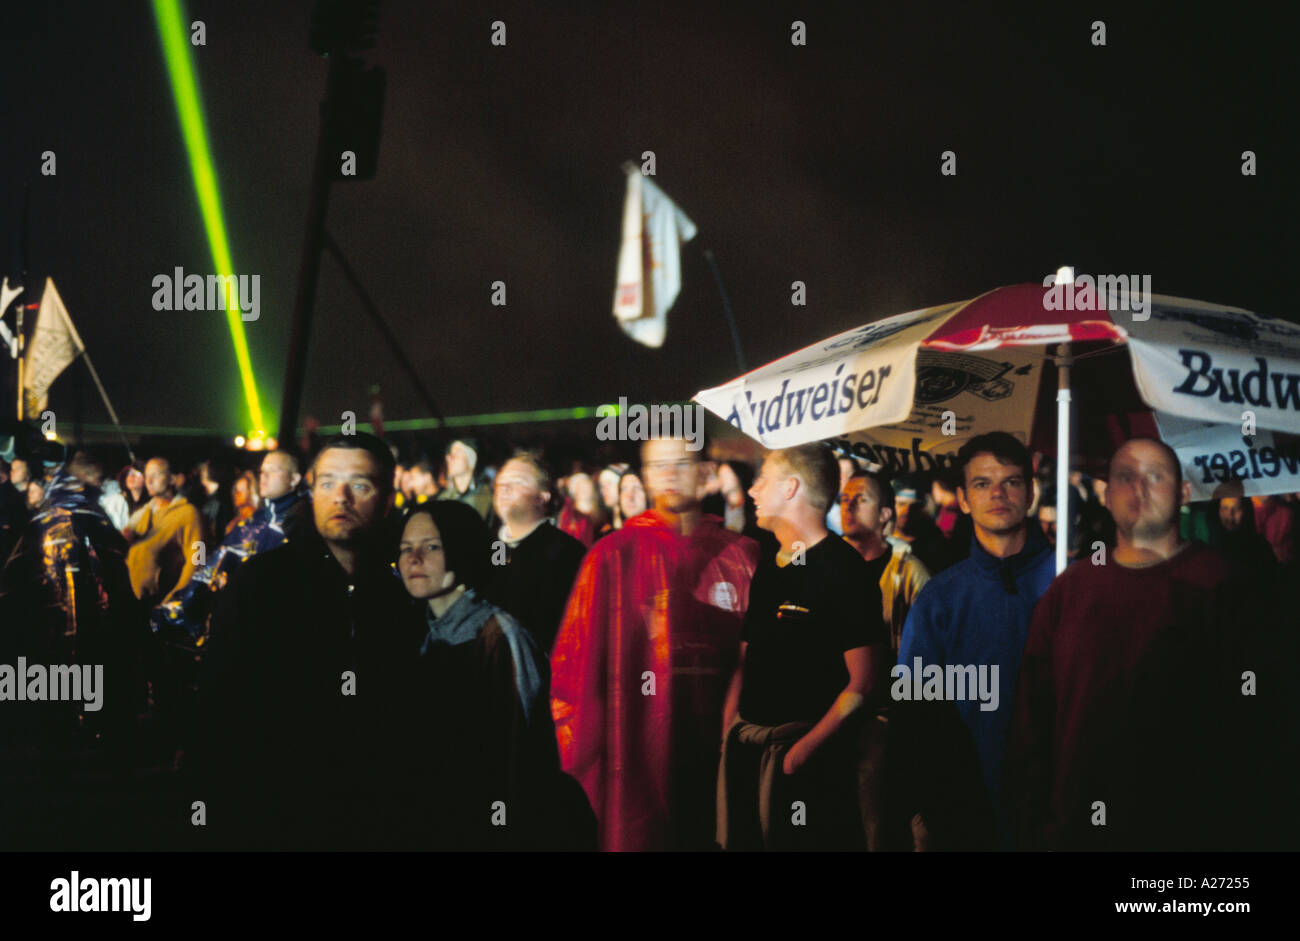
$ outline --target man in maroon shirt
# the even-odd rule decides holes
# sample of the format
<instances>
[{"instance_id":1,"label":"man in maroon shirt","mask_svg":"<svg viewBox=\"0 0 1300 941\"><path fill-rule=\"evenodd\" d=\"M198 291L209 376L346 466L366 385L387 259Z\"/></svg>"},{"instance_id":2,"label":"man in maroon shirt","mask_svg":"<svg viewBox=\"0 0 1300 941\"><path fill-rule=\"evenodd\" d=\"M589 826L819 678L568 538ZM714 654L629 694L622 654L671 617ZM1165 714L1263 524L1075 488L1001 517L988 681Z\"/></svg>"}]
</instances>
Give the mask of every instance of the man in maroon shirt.
<instances>
[{"instance_id":1,"label":"man in maroon shirt","mask_svg":"<svg viewBox=\"0 0 1300 941\"><path fill-rule=\"evenodd\" d=\"M1141 438L1126 442L1112 457L1106 503L1116 523L1117 545L1096 551L1058 576L1037 606L1026 642L1007 763L1011 812L1018 818L1020 842L1025 848L1123 850L1214 849L1240 837L1235 818L1241 805L1227 796L1233 776L1243 770L1232 754L1243 706L1241 660L1235 652L1244 600L1225 559L1205 544L1180 540L1179 508L1191 495L1173 451L1161 441Z\"/></svg>"}]
</instances>

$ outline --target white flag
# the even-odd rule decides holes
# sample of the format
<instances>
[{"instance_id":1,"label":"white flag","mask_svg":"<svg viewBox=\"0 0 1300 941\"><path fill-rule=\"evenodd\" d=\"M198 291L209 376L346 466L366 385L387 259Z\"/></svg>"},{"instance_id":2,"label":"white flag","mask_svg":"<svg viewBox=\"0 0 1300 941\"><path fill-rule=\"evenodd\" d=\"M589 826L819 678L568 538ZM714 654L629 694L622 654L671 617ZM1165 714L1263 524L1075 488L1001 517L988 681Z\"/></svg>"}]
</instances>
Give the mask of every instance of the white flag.
<instances>
[{"instance_id":1,"label":"white flag","mask_svg":"<svg viewBox=\"0 0 1300 941\"><path fill-rule=\"evenodd\" d=\"M662 346L666 332L666 315L681 289L680 246L694 237L697 227L667 196L635 167L629 168L614 307L614 314L624 332L637 342L656 348Z\"/></svg>"},{"instance_id":2,"label":"white flag","mask_svg":"<svg viewBox=\"0 0 1300 941\"><path fill-rule=\"evenodd\" d=\"M52 280L47 279L38 314L36 327L27 349L24 365L25 415L37 416L45 409L49 388L61 372L84 351L84 346L71 321Z\"/></svg>"}]
</instances>

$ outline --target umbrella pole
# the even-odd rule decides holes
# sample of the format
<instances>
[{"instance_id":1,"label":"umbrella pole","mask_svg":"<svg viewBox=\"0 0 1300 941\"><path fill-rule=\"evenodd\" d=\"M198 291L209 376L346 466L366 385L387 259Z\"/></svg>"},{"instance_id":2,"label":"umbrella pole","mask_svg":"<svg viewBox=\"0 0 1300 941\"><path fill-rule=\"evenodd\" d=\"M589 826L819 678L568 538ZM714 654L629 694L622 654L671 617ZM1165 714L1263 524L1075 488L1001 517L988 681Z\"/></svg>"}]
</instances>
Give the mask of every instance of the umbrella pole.
<instances>
[{"instance_id":1,"label":"umbrella pole","mask_svg":"<svg viewBox=\"0 0 1300 941\"><path fill-rule=\"evenodd\" d=\"M1070 438L1070 419L1071 405L1070 372L1072 361L1069 344L1059 344L1055 358L1058 374L1058 427L1056 481L1057 534L1056 541L1056 571L1058 575L1066 568L1072 518L1069 514L1069 466L1071 449Z\"/></svg>"}]
</instances>

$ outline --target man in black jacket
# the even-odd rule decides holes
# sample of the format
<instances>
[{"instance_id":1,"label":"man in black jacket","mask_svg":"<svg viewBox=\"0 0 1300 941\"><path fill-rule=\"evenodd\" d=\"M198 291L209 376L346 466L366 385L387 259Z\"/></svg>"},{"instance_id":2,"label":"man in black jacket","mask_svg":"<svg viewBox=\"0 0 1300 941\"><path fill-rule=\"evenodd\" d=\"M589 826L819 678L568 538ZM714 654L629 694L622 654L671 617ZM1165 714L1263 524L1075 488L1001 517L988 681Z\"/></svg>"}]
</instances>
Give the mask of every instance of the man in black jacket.
<instances>
[{"instance_id":1,"label":"man in black jacket","mask_svg":"<svg viewBox=\"0 0 1300 941\"><path fill-rule=\"evenodd\" d=\"M432 817L445 809L430 784L438 740L421 708L424 689L418 651L424 631L394 570L383 524L393 502L393 458L382 440L360 433L329 440L311 467L314 525L297 540L248 560L219 596L200 694L201 740L195 763L195 799L205 801L207 834L220 847L293 849L437 848L446 844Z\"/></svg>"},{"instance_id":2,"label":"man in black jacket","mask_svg":"<svg viewBox=\"0 0 1300 941\"><path fill-rule=\"evenodd\" d=\"M586 550L581 542L554 526L546 516L553 492L552 480L538 457L530 452L520 451L501 467L494 484L494 509L503 522L493 553L493 577L489 594L496 603L518 618L533 636L541 650L550 654L569 595Z\"/></svg>"}]
</instances>

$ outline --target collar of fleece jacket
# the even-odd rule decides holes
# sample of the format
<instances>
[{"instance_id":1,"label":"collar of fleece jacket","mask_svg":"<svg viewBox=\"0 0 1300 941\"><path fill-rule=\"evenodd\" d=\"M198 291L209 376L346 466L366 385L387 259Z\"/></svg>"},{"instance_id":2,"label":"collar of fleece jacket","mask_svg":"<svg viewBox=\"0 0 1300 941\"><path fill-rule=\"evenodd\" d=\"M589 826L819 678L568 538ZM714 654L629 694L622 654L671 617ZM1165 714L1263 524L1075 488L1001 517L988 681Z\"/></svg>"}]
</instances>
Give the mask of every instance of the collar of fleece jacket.
<instances>
[{"instance_id":1,"label":"collar of fleece jacket","mask_svg":"<svg viewBox=\"0 0 1300 941\"><path fill-rule=\"evenodd\" d=\"M971 549L969 558L987 577L1000 580L1009 594L1018 594L1017 582L1023 574L1041 564L1045 555L1052 556L1052 547L1040 527L1030 524L1027 528L1027 538L1025 546L1019 553L1004 559L996 557L987 552L980 543L975 533L971 534Z\"/></svg>"}]
</instances>

